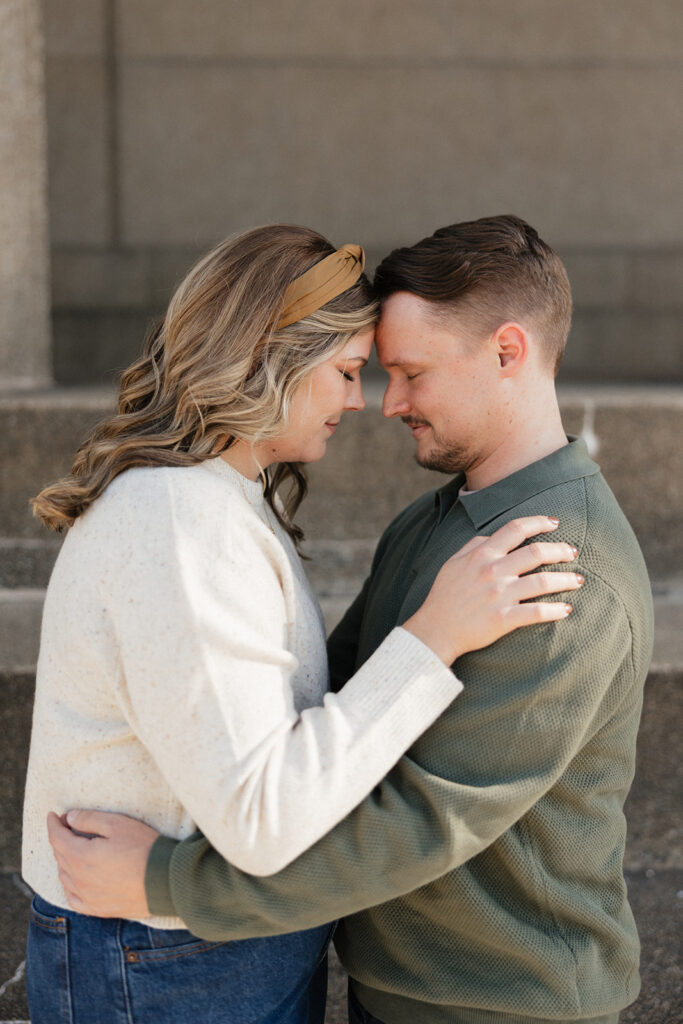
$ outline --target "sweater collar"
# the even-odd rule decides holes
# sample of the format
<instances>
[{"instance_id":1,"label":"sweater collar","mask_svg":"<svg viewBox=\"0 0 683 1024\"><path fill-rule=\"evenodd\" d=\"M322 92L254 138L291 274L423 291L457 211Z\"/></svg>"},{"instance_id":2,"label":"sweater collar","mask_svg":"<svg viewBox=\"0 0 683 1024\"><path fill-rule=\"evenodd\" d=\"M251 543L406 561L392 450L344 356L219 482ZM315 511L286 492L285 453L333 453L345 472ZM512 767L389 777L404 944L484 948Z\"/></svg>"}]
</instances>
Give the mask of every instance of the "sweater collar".
<instances>
[{"instance_id":1,"label":"sweater collar","mask_svg":"<svg viewBox=\"0 0 683 1024\"><path fill-rule=\"evenodd\" d=\"M264 503L263 481L259 478L255 481L251 480L240 473L222 458L219 456L200 463L204 468L213 472L226 481L237 487L245 500L252 506L257 507Z\"/></svg>"},{"instance_id":2,"label":"sweater collar","mask_svg":"<svg viewBox=\"0 0 683 1024\"><path fill-rule=\"evenodd\" d=\"M459 499L473 526L478 530L496 518L530 498L559 484L593 475L599 472L599 466L589 457L585 441L568 435L569 444L486 488L459 497L459 492L465 481L465 474L459 474L435 494L442 517ZM548 515L553 514L554 510L549 508Z\"/></svg>"}]
</instances>

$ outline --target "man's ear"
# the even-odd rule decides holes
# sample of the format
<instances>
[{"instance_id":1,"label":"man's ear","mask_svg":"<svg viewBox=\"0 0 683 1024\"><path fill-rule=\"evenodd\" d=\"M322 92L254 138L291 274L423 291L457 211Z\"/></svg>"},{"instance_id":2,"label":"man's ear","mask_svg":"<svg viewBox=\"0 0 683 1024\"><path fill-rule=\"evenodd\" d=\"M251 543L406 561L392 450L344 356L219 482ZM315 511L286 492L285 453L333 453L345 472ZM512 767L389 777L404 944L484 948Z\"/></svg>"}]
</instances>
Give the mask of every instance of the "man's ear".
<instances>
[{"instance_id":1,"label":"man's ear","mask_svg":"<svg viewBox=\"0 0 683 1024\"><path fill-rule=\"evenodd\" d=\"M526 362L529 355L529 339L525 329L515 322L506 322L495 331L492 340L502 374L507 377L515 376Z\"/></svg>"}]
</instances>

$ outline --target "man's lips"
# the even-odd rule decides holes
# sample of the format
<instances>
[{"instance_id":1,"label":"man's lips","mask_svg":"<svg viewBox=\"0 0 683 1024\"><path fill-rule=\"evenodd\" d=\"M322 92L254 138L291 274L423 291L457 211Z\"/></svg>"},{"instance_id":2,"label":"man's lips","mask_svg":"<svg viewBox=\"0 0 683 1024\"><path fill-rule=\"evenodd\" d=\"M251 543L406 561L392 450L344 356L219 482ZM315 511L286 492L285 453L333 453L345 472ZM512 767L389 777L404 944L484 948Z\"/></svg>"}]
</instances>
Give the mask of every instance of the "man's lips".
<instances>
[{"instance_id":1,"label":"man's lips","mask_svg":"<svg viewBox=\"0 0 683 1024\"><path fill-rule=\"evenodd\" d=\"M429 428L430 424L425 421L416 421L406 418L402 418L404 423L408 425L414 437L420 437L424 431Z\"/></svg>"}]
</instances>

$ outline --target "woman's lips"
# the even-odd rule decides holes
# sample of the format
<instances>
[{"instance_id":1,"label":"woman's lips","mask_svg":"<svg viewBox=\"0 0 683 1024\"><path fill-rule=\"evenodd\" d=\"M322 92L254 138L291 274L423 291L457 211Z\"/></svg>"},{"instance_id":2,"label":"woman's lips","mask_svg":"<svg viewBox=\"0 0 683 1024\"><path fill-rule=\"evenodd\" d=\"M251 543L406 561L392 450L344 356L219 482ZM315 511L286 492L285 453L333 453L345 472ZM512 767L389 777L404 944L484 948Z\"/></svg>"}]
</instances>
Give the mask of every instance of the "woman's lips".
<instances>
[{"instance_id":1,"label":"woman's lips","mask_svg":"<svg viewBox=\"0 0 683 1024\"><path fill-rule=\"evenodd\" d=\"M327 427L331 434L334 434L339 421L335 421L337 422L326 422L325 425Z\"/></svg>"}]
</instances>

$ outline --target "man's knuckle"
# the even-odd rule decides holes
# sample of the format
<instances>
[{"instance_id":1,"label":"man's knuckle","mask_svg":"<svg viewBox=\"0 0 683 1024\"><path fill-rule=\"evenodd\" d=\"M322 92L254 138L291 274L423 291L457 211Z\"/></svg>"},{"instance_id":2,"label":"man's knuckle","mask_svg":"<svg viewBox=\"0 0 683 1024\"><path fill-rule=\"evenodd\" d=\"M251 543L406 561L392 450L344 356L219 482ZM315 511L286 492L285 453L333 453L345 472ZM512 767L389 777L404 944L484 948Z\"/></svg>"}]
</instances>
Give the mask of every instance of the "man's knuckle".
<instances>
[{"instance_id":1,"label":"man's knuckle","mask_svg":"<svg viewBox=\"0 0 683 1024\"><path fill-rule=\"evenodd\" d=\"M499 630L505 627L508 621L509 609L505 607L496 607L493 612L492 615L494 626Z\"/></svg>"},{"instance_id":2,"label":"man's knuckle","mask_svg":"<svg viewBox=\"0 0 683 1024\"><path fill-rule=\"evenodd\" d=\"M486 541L484 543L472 549L469 555L474 565L488 564L488 559L489 557L487 549L488 545Z\"/></svg>"},{"instance_id":3,"label":"man's knuckle","mask_svg":"<svg viewBox=\"0 0 683 1024\"><path fill-rule=\"evenodd\" d=\"M495 563L491 562L488 557L484 557L480 558L479 573L480 580L486 585L490 585L496 580L496 572Z\"/></svg>"}]
</instances>

